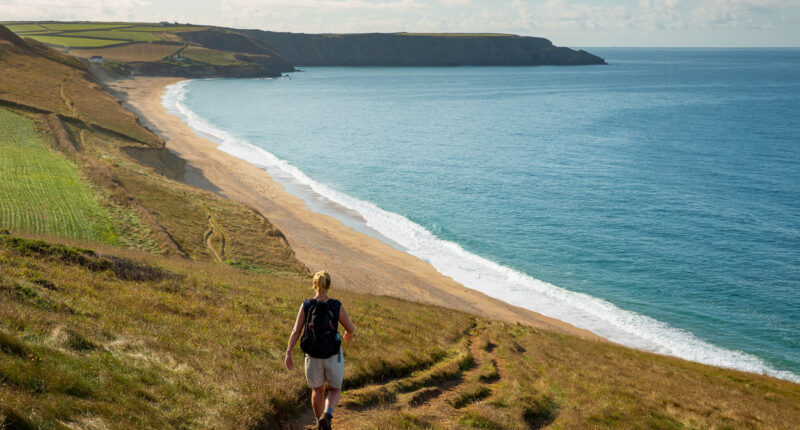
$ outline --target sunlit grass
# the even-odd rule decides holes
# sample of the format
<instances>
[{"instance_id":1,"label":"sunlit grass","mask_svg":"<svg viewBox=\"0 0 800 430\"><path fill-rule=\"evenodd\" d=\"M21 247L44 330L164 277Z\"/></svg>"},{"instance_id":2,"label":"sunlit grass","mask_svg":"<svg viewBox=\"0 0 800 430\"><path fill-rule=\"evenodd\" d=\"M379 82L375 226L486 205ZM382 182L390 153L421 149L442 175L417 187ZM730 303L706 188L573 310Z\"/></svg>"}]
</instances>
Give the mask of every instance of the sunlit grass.
<instances>
[{"instance_id":1,"label":"sunlit grass","mask_svg":"<svg viewBox=\"0 0 800 430\"><path fill-rule=\"evenodd\" d=\"M124 41L107 39L80 37L73 37L55 36L34 34L27 37L29 37L43 43L51 45L55 45L69 48L70 47L75 47L79 48L92 47L109 46L127 42Z\"/></svg>"},{"instance_id":2,"label":"sunlit grass","mask_svg":"<svg viewBox=\"0 0 800 430\"><path fill-rule=\"evenodd\" d=\"M0 109L0 202L0 227L32 232L108 242L116 242L116 237L107 213L101 208L95 195L84 185L76 168L60 154L50 149L38 133L29 119L4 109Z\"/></svg>"},{"instance_id":3,"label":"sunlit grass","mask_svg":"<svg viewBox=\"0 0 800 430\"><path fill-rule=\"evenodd\" d=\"M132 31L114 30L99 30L95 31L86 31L66 33L61 34L65 36L73 36L87 38L110 39L122 39L127 41L140 42L148 42L161 40L159 37L152 33L148 32Z\"/></svg>"}]
</instances>

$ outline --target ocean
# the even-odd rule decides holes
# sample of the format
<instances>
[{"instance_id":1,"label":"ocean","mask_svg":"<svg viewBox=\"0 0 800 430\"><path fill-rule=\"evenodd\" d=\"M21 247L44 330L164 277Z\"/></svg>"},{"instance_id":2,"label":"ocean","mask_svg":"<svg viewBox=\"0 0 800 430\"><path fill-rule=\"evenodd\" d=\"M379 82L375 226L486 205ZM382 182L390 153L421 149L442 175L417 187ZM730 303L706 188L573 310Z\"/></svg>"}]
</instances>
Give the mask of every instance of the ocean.
<instances>
[{"instance_id":1,"label":"ocean","mask_svg":"<svg viewBox=\"0 0 800 430\"><path fill-rule=\"evenodd\" d=\"M314 208L422 259L469 288L589 330L621 344L701 362L800 381L800 49L659 49L594 48L590 51L607 59L608 67L305 68L280 79L222 79L185 81L167 89L162 100L169 110L221 145L221 149L261 166Z\"/></svg>"}]
</instances>

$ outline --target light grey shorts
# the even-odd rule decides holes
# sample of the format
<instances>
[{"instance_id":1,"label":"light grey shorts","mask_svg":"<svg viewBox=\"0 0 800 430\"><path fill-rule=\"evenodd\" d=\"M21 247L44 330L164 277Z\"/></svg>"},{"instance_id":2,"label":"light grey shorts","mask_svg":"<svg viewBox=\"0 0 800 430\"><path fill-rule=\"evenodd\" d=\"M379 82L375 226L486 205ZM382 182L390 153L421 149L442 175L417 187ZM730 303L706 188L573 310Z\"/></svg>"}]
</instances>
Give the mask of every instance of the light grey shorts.
<instances>
[{"instance_id":1,"label":"light grey shorts","mask_svg":"<svg viewBox=\"0 0 800 430\"><path fill-rule=\"evenodd\" d=\"M340 353L326 359L315 358L305 355L305 373L308 385L312 389L322 386L327 381L329 388L341 389L344 373L344 356L340 348Z\"/></svg>"}]
</instances>

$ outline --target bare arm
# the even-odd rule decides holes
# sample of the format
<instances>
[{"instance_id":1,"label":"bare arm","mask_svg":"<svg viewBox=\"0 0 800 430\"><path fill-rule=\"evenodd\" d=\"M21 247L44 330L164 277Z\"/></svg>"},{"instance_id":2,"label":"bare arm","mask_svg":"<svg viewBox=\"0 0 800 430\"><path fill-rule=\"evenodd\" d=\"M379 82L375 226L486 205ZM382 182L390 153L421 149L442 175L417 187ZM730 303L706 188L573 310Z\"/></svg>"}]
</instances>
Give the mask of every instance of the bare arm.
<instances>
[{"instance_id":1,"label":"bare arm","mask_svg":"<svg viewBox=\"0 0 800 430\"><path fill-rule=\"evenodd\" d=\"M291 334L286 352L285 364L288 370L292 370L293 367L292 352L298 340L302 333L303 326L305 321L305 315L304 310L301 304L294 327Z\"/></svg>"},{"instance_id":2,"label":"bare arm","mask_svg":"<svg viewBox=\"0 0 800 430\"><path fill-rule=\"evenodd\" d=\"M355 328L348 316L345 310L343 305L341 304L339 314L339 322L342 324L346 331L344 339L348 341L352 340Z\"/></svg>"}]
</instances>

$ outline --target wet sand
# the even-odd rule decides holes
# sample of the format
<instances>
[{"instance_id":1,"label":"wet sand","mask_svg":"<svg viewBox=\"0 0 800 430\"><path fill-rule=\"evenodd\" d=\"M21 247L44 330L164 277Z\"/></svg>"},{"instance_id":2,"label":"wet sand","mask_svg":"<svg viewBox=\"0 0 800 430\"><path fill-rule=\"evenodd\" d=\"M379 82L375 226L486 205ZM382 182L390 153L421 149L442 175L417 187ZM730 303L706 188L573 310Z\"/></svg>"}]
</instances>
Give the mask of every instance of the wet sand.
<instances>
[{"instance_id":1,"label":"wet sand","mask_svg":"<svg viewBox=\"0 0 800 430\"><path fill-rule=\"evenodd\" d=\"M440 273L430 264L367 235L353 230L332 217L310 210L302 199L286 192L283 186L272 179L265 170L219 150L216 143L198 135L178 117L168 113L161 100L165 87L183 80L178 78L134 78L107 83L142 117L142 123L153 129L165 139L167 147L185 159L189 167L186 182L254 207L284 233L297 258L313 272L324 269L332 273L332 295L339 289L379 295L385 295L457 309L484 317L512 323L521 323L536 327L593 339L602 339L596 335L563 322L492 298L480 292L469 289Z\"/></svg>"}]
</instances>

